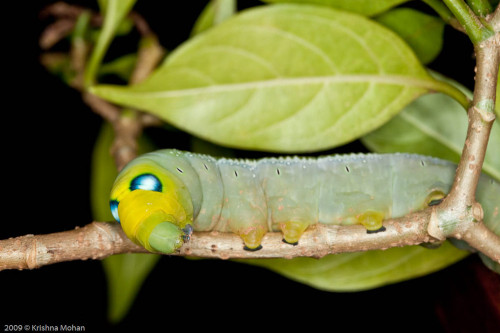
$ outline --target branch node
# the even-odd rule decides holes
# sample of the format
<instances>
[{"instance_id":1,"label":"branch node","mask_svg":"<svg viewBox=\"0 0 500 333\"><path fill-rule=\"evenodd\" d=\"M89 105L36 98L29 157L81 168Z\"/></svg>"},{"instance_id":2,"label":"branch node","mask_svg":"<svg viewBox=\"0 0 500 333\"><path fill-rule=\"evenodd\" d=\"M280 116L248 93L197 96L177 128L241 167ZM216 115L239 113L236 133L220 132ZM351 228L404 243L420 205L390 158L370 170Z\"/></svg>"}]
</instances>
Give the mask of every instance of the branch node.
<instances>
[{"instance_id":1,"label":"branch node","mask_svg":"<svg viewBox=\"0 0 500 333\"><path fill-rule=\"evenodd\" d=\"M484 217L484 212L482 207L480 203L476 202L472 205L472 214L474 221L482 221Z\"/></svg>"},{"instance_id":2,"label":"branch node","mask_svg":"<svg viewBox=\"0 0 500 333\"><path fill-rule=\"evenodd\" d=\"M439 225L440 219L438 215L437 210L435 207L434 209L432 209L430 218L427 229L428 234L434 238L440 241L442 241L446 240L446 236L442 230Z\"/></svg>"},{"instance_id":3,"label":"branch node","mask_svg":"<svg viewBox=\"0 0 500 333\"><path fill-rule=\"evenodd\" d=\"M496 117L494 112L489 110L490 108L487 109L478 107L479 106L474 106L473 108L475 112L477 112L480 116L483 121L488 123L492 123L496 118ZM494 107L495 102L493 101L491 101Z\"/></svg>"}]
</instances>

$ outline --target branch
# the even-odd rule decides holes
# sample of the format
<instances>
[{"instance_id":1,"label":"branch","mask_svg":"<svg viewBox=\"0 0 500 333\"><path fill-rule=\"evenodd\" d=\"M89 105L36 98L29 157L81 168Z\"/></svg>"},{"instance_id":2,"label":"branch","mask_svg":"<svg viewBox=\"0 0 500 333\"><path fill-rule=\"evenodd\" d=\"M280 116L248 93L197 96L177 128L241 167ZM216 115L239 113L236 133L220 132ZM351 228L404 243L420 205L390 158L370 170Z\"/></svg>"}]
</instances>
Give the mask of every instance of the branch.
<instances>
[{"instance_id":1,"label":"branch","mask_svg":"<svg viewBox=\"0 0 500 333\"><path fill-rule=\"evenodd\" d=\"M462 238L465 241L471 246L500 264L500 238L490 230L482 223L478 223L477 226L473 227L466 231Z\"/></svg>"},{"instance_id":2,"label":"branch","mask_svg":"<svg viewBox=\"0 0 500 333\"><path fill-rule=\"evenodd\" d=\"M120 229L119 225L115 224L94 222L82 228L77 228L73 230L43 235L27 235L0 241L0 270L7 269L34 269L49 264L74 260L101 259L116 253L136 252L147 251L129 241Z\"/></svg>"},{"instance_id":3,"label":"branch","mask_svg":"<svg viewBox=\"0 0 500 333\"><path fill-rule=\"evenodd\" d=\"M334 253L363 251L427 243L440 242L427 233L427 223L435 207L412 214L405 218L387 220L384 224L387 231L369 235L361 225L343 226L317 224L307 229L302 236L298 245L294 246L283 242L281 232L266 233L262 241L262 249L258 251L247 251L243 249L244 245L240 237L232 233L204 232L196 232L192 234L190 241L183 245L174 255L224 259L233 258L267 258L320 257ZM126 236L118 223L108 222L94 222L83 227L68 231L36 236L28 235L0 241L0 270L9 269L32 269L59 262L75 260L100 259L119 253L148 253L145 249L131 242Z\"/></svg>"},{"instance_id":4,"label":"branch","mask_svg":"<svg viewBox=\"0 0 500 333\"><path fill-rule=\"evenodd\" d=\"M113 126L115 134L115 138L111 150L113 156L118 170L120 170L129 162L137 156L138 148L137 141L144 128L149 125L148 121L153 117L144 116L144 114L135 110L125 109L121 111L119 117L110 122ZM143 37L140 44L136 65L130 79L130 84L134 84L140 82L148 77L159 64L165 53L154 34L147 28L147 24L144 21L142 29L149 34Z\"/></svg>"},{"instance_id":5,"label":"branch","mask_svg":"<svg viewBox=\"0 0 500 333\"><path fill-rule=\"evenodd\" d=\"M452 188L449 194L437 208L436 217L430 224L430 232L435 238L442 239L450 237L469 239L471 246L484 253L497 262L500 260L497 254L492 256L490 250L497 252L500 247L500 237L490 232L484 239L478 235L485 235L485 227L482 222L483 216L482 206L475 200L475 194L483 163L492 126L495 120L495 109L497 76L500 60L500 33L497 32L494 36L475 44L475 52L477 61L474 94L472 104L468 111L469 126L467 136ZM494 15L499 15L498 7Z\"/></svg>"},{"instance_id":6,"label":"branch","mask_svg":"<svg viewBox=\"0 0 500 333\"><path fill-rule=\"evenodd\" d=\"M463 207L468 206L472 206L475 202L475 195L477 183L480 176L483 163L492 126L495 119L495 114L494 110L496 95L496 84L499 62L500 34L496 34L495 38L491 38L478 44L475 48L477 62L476 69L476 77L474 93L472 105L468 111L468 115L469 123L467 136L455 178L454 185L446 200L456 207L459 206Z\"/></svg>"},{"instance_id":7,"label":"branch","mask_svg":"<svg viewBox=\"0 0 500 333\"><path fill-rule=\"evenodd\" d=\"M438 243L442 241L431 236L428 232L429 221L436 212L436 206L400 218L384 221L385 232L373 234L367 233L365 228L359 225L344 226L317 224L307 229L302 236L298 245L292 245L284 243L280 232L267 233L262 240L262 249L258 251L247 251L243 249L244 245L240 237L232 233L206 232L196 232L191 235L191 239L172 255L222 259L263 258L278 258L311 257L320 258L329 254L375 250L383 250L393 247L400 247L425 243ZM95 259L102 259L111 255L123 253L150 253L143 248L133 243L126 237L119 224L114 222L94 222L84 227L69 231L37 236L29 235L0 241L0 270L13 269L34 269L47 265L65 261ZM500 248L497 235L488 236L489 229L484 227L475 229L463 236L471 245L478 244L481 250L500 264ZM483 240L489 239L489 243Z\"/></svg>"}]
</instances>

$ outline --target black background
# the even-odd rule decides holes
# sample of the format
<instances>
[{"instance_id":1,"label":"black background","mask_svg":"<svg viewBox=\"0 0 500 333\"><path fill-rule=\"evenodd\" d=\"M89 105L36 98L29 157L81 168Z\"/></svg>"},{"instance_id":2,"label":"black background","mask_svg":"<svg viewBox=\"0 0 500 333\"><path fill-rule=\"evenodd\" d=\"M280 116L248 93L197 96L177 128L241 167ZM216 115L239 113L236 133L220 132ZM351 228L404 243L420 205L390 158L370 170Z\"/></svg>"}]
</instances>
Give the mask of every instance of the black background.
<instances>
[{"instance_id":1,"label":"black background","mask_svg":"<svg viewBox=\"0 0 500 333\"><path fill-rule=\"evenodd\" d=\"M314 330L342 331L349 330L488 332L500 328L500 310L490 303L495 296L486 292L488 284L500 284L498 277L484 268L475 255L442 271L417 279L369 291L354 293L334 293L321 291L289 280L265 269L227 261L208 260L192 261L181 258L164 256L147 279L127 317L119 325L110 325L106 320L107 294L105 278L100 261L76 261L47 266L31 271L5 271L0 273L1 301L0 322L4 330L4 324L84 325L87 331L123 331L127 329L188 329L199 324L203 329L250 330L303 328ZM33 1L4 8L2 53L3 64L2 87L3 186L1 239L29 234L38 234L69 230L92 222L89 198L89 179L91 152L102 120L84 105L78 93L44 70L38 61L41 51L38 45L39 35L49 22L39 19L38 12L51 1ZM147 20L166 48L171 50L188 38L191 27L206 1L177 1L176 5L142 0L135 7ZM429 66L472 88L474 71L473 51L467 37L447 28L443 53ZM361 152L364 148L356 142L347 147ZM257 1L239 1L246 6L261 4Z\"/></svg>"}]
</instances>

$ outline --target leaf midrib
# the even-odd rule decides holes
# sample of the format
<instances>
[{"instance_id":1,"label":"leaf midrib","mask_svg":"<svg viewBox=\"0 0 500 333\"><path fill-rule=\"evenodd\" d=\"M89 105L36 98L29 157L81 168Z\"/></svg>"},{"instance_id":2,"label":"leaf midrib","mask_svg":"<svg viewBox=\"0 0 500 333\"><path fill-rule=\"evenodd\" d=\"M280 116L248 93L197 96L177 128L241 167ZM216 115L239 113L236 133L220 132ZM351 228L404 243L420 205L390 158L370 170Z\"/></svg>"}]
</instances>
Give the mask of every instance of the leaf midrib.
<instances>
[{"instance_id":1,"label":"leaf midrib","mask_svg":"<svg viewBox=\"0 0 500 333\"><path fill-rule=\"evenodd\" d=\"M376 83L392 85L409 86L431 90L441 91L441 83L432 79L420 79L410 76L400 75L360 74L351 74L347 75L322 76L293 78L280 78L269 80L263 80L239 83L222 84L176 90L146 91L136 90L130 87L124 87L121 89L126 89L128 94L140 95L146 97L170 98L191 95L197 95L205 93L219 93L240 91L264 88L286 86L293 86L321 84L350 83ZM92 93L97 93L101 90L106 89L114 89L116 86L101 85L90 88Z\"/></svg>"}]
</instances>

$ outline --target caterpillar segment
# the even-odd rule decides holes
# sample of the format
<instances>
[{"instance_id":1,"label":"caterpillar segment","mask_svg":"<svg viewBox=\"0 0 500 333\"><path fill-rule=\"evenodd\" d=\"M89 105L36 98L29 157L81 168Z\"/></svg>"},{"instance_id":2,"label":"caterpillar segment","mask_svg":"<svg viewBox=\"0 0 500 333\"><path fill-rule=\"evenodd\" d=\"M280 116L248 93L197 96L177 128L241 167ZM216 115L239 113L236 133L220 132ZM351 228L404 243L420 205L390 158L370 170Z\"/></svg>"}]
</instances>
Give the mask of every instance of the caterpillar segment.
<instances>
[{"instance_id":1,"label":"caterpillar segment","mask_svg":"<svg viewBox=\"0 0 500 333\"><path fill-rule=\"evenodd\" d=\"M188 240L192 231L208 231L231 232L241 236L243 248L250 251L260 250L263 237L268 232L282 232L284 242L293 245L300 244L300 238L309 226L317 223L341 225L362 224L369 233L384 232L383 219L398 217L436 203L448 192L453 179L455 167L452 163L432 158L407 154L328 156L316 159L286 158L273 158L257 160L243 160L216 159L209 156L174 150L162 150L138 157L124 168L117 178L111 192L110 205L116 220L120 222L125 233L130 239L151 251L166 253L172 253Z\"/></svg>"}]
</instances>

